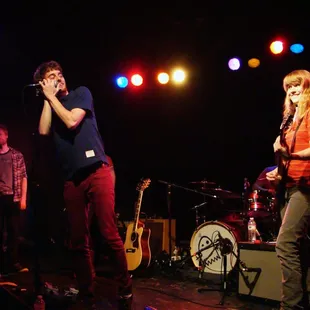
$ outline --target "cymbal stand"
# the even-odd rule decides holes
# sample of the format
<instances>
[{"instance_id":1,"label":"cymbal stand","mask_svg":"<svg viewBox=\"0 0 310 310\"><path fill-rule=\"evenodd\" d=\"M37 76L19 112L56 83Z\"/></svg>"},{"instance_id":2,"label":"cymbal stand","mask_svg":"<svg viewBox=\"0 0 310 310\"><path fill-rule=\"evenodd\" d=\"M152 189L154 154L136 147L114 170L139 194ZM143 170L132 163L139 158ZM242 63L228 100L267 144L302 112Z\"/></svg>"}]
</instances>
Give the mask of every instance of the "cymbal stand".
<instances>
[{"instance_id":1,"label":"cymbal stand","mask_svg":"<svg viewBox=\"0 0 310 310\"><path fill-rule=\"evenodd\" d=\"M190 209L195 210L195 217L196 227L200 226L199 225L200 216L199 215L198 209L204 205L208 203L209 202L204 202L200 204L195 206L192 208ZM204 219L205 221L205 218Z\"/></svg>"},{"instance_id":2,"label":"cymbal stand","mask_svg":"<svg viewBox=\"0 0 310 310\"><path fill-rule=\"evenodd\" d=\"M187 191L194 192L202 195L206 197L206 196L211 197L216 199L219 196L209 194L194 190L181 186L174 184L173 183L161 180L158 180L158 182L163 184L167 185L167 207L168 211L169 231L168 230L169 237L169 254L170 258L172 254L172 250L171 229L171 223L172 217L171 219L172 214L171 209L171 195L172 187L183 189Z\"/></svg>"},{"instance_id":3,"label":"cymbal stand","mask_svg":"<svg viewBox=\"0 0 310 310\"><path fill-rule=\"evenodd\" d=\"M251 188L250 182L249 181L247 177L244 178L243 193L242 192L243 200L243 216L245 217L247 215L248 211L248 201Z\"/></svg>"}]
</instances>

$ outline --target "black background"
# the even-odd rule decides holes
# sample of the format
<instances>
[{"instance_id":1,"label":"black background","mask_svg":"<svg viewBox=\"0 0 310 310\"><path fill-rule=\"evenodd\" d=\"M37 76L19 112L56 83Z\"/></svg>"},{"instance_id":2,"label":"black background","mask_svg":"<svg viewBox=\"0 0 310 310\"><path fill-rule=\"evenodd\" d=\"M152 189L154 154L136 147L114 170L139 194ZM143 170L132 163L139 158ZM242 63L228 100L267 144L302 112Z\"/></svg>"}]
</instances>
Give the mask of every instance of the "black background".
<instances>
[{"instance_id":1,"label":"black background","mask_svg":"<svg viewBox=\"0 0 310 310\"><path fill-rule=\"evenodd\" d=\"M189 182L205 179L216 183L223 188L241 194L243 187L243 178L248 177L251 183L265 167L274 165L273 142L278 133L282 117L282 106L285 94L282 87L282 81L285 75L294 69L309 69L309 19L301 14L307 10L297 3L294 8L281 7L271 1L250 6L240 3L227 5L224 1L198 6L189 3L142 4L136 3L68 2L60 3L9 3L1 14L4 22L0 23L1 65L1 104L0 121L9 127L9 144L24 153L31 182L39 184L43 194L40 198L40 220L45 234L58 236L63 220L62 187L61 178L50 141L37 137L36 132L41 105L36 98L34 90L23 87L32 81L33 72L41 62L53 59L62 65L69 89L85 84L92 91L99 126L107 152L113 159L117 175L116 198L116 208L124 219L132 219L136 192L135 188L141 177L151 177L151 186L144 193L142 209L149 216L167 217L167 205L166 186L157 180L164 180L187 188L196 189ZM195 215L191 208L204 200L204 196L173 187L171 198L172 217L177 218L177 236L178 240L191 238L195 223ZM184 67L188 76L185 84L177 88L171 84L163 86L156 84L156 73L160 70L172 70L176 66ZM120 73L129 74L136 70L144 76L144 85L137 89L129 88L122 90L115 86L115 77ZM279 37L285 41L285 51L280 55L272 55L269 50L270 43ZM228 59L239 56L242 62L241 69L233 72L228 69ZM301 54L295 55L289 51L289 45L298 42L302 43L306 50ZM253 57L259 58L262 64L256 69L249 68L246 61ZM211 202L204 211L209 216Z\"/></svg>"}]
</instances>

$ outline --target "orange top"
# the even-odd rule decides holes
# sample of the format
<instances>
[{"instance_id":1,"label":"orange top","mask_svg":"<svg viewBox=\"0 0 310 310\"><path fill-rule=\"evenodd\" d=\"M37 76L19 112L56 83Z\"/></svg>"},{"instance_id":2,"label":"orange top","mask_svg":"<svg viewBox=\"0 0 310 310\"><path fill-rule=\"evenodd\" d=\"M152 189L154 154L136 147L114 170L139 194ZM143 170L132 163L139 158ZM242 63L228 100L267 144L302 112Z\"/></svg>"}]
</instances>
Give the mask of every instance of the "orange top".
<instances>
[{"instance_id":1,"label":"orange top","mask_svg":"<svg viewBox=\"0 0 310 310\"><path fill-rule=\"evenodd\" d=\"M296 122L292 124L291 128L286 132L285 140L289 148L290 152L295 153L305 149L309 147L310 127L310 115L309 111L307 111L297 131L295 141L295 145L292 151L291 146L292 142L297 126ZM297 160L295 159L288 162L287 179L286 186L291 187L295 185L301 185L306 186L310 188L310 160Z\"/></svg>"}]
</instances>

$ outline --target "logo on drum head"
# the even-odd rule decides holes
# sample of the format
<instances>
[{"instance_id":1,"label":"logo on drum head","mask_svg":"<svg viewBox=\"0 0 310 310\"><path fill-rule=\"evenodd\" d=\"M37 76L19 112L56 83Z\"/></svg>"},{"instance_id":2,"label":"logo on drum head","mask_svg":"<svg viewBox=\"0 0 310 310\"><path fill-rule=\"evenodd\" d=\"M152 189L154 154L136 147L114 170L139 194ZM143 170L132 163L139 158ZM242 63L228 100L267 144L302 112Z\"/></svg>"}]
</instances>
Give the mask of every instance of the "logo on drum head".
<instances>
[{"instance_id":1,"label":"logo on drum head","mask_svg":"<svg viewBox=\"0 0 310 310\"><path fill-rule=\"evenodd\" d=\"M207 272L218 274L222 274L223 270L224 256L227 256L227 272L230 272L235 266L237 259L236 253L238 252L237 246L238 246L237 240L233 230L229 225L218 222L207 222L198 227L198 228L193 235L191 241L191 253L194 265L199 268Z\"/></svg>"}]
</instances>

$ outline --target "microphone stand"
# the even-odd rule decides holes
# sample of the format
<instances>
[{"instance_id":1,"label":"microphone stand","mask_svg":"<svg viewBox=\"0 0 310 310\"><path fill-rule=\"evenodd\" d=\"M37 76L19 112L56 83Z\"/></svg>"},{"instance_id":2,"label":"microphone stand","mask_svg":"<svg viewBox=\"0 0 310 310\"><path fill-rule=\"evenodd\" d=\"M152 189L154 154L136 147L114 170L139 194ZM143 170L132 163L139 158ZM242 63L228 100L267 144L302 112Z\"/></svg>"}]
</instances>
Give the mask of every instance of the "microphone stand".
<instances>
[{"instance_id":1,"label":"microphone stand","mask_svg":"<svg viewBox=\"0 0 310 310\"><path fill-rule=\"evenodd\" d=\"M33 213L34 229L33 234L34 240L34 262L33 275L35 294L38 295L42 295L43 293L44 284L41 278L41 274L40 255L39 256L40 249L39 244L40 240L39 233L38 207L40 202L40 189L41 191L40 184L36 181L35 174L34 161L38 162L39 158L39 152L38 148L39 148L37 140L38 139L36 133L32 133L33 145L33 149L35 153L33 157L31 175L33 179L31 185L32 194L33 198L32 199Z\"/></svg>"},{"instance_id":2,"label":"microphone stand","mask_svg":"<svg viewBox=\"0 0 310 310\"><path fill-rule=\"evenodd\" d=\"M223 305L224 303L224 298L226 297L227 293L228 282L227 279L227 255L231 253L233 253L233 246L230 240L228 238L229 244L225 244L225 240L220 234L216 242L215 242L210 245L215 245L215 244L219 245L221 254L223 257L224 262L223 263L224 267L223 274L223 281L221 285L221 289L223 292L223 294L219 303L219 305ZM207 291L213 291L216 289L203 288L199 288L198 291L200 293ZM206 250L206 248L204 248L200 250ZM207 261L207 259L204 260Z\"/></svg>"},{"instance_id":3,"label":"microphone stand","mask_svg":"<svg viewBox=\"0 0 310 310\"><path fill-rule=\"evenodd\" d=\"M219 237L217 241L211 244L211 245L219 244L221 253L223 257L224 263L223 261L224 266L223 275L223 282L221 285L221 289L223 293L218 305L224 305L224 300L227 295L228 291L227 262L227 254L233 254L237 261L236 264L241 265L242 268L239 267L238 270L240 273L246 284L249 289L249 295L251 295L261 273L261 268L248 268L245 263L241 261L237 254L233 250L233 245L230 240L219 235ZM244 272L256 272L254 280L250 283L247 276L245 276ZM197 292L212 291L215 289L199 288ZM206 247L200 250L201 251L205 250L208 248Z\"/></svg>"},{"instance_id":4,"label":"microphone stand","mask_svg":"<svg viewBox=\"0 0 310 310\"><path fill-rule=\"evenodd\" d=\"M168 215L168 226L169 244L169 256L171 259L172 253L172 248L171 231L171 220L172 222L171 213L171 184L168 184L167 187L167 197Z\"/></svg>"},{"instance_id":5,"label":"microphone stand","mask_svg":"<svg viewBox=\"0 0 310 310\"><path fill-rule=\"evenodd\" d=\"M40 250L39 243L40 239L39 232L38 207L42 202L42 197L40 197L40 192L41 190L39 182L37 181L38 177L37 172L35 166L39 161L40 154L38 140L38 134L36 128L31 134L32 141L31 142L33 152L31 164L29 188L31 192L30 196L30 203L33 208L33 216L34 228L32 232L33 236L34 248L34 256L33 277L34 291L36 295L43 295L44 289L44 284L41 277L41 273L40 256L39 254ZM22 98L21 98L25 116L26 119L29 119L31 128L33 120L28 114L27 116L25 101L25 90L29 87L35 87L35 95L37 98L40 94L39 84L29 84L24 87L22 91ZM32 110L31 116L36 115Z\"/></svg>"},{"instance_id":6,"label":"microphone stand","mask_svg":"<svg viewBox=\"0 0 310 310\"><path fill-rule=\"evenodd\" d=\"M199 272L202 273L203 273L205 263L208 259L213 253L212 251L207 258L202 261L202 258L201 254L202 252L211 248L217 248L219 244L219 243L218 239L216 242L212 242L199 250L191 255L186 256L185 258L181 260L180 265L182 267L184 266L187 261L191 259L195 256L199 259L200 265L199 269L200 268Z\"/></svg>"}]
</instances>

